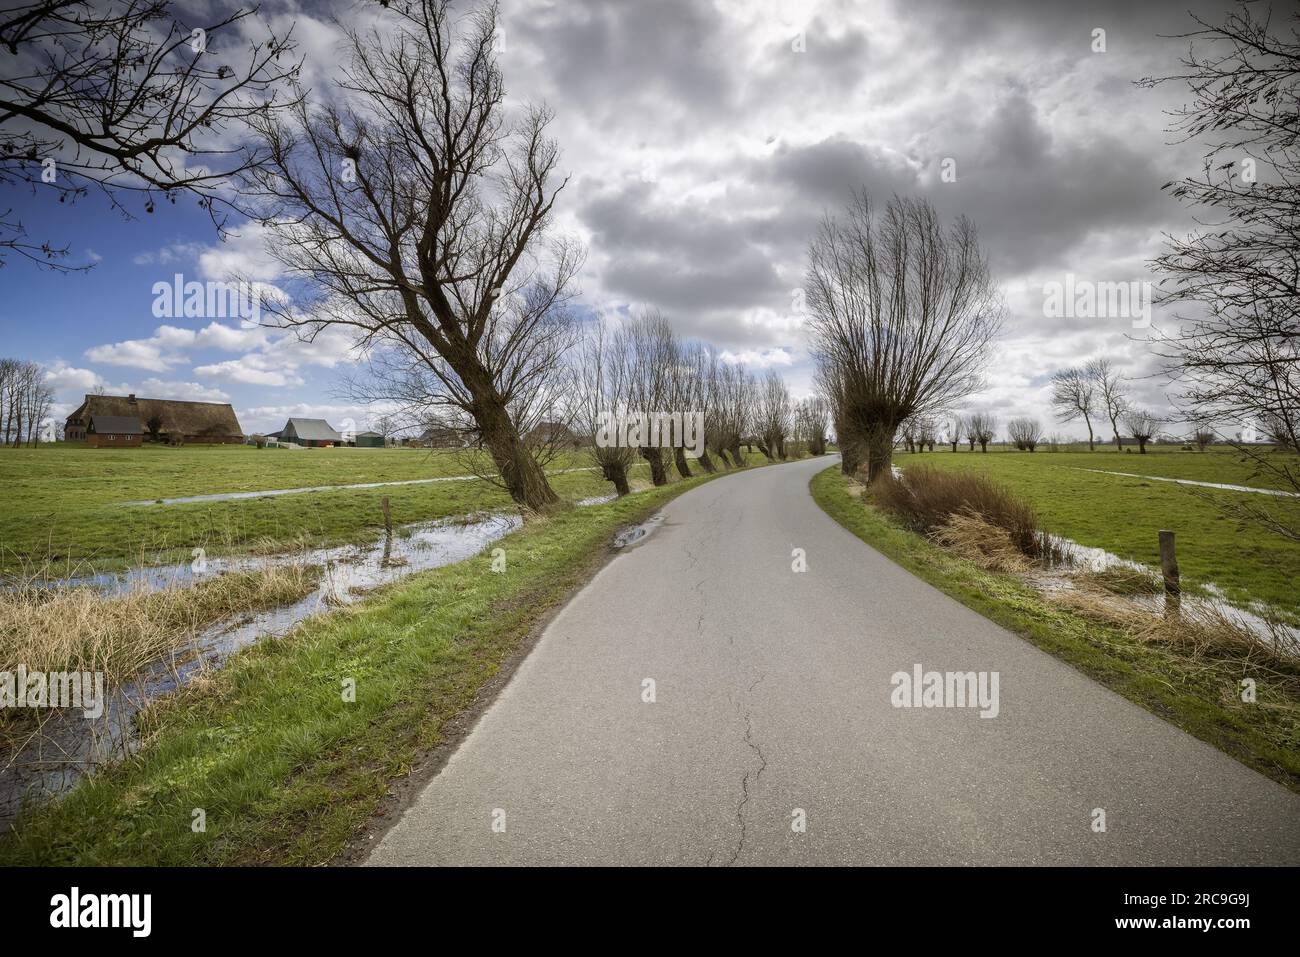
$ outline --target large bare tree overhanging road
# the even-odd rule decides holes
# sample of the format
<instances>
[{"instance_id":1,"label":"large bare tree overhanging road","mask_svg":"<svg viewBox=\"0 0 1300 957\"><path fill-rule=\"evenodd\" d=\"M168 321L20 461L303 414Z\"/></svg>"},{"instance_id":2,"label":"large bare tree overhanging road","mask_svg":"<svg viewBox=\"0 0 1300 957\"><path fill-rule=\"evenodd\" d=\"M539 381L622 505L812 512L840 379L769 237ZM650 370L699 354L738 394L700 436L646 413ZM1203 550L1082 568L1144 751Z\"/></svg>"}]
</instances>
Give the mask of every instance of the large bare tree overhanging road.
<instances>
[{"instance_id":1,"label":"large bare tree overhanging road","mask_svg":"<svg viewBox=\"0 0 1300 957\"><path fill-rule=\"evenodd\" d=\"M558 174L559 146L547 133L552 114L543 105L508 111L505 82L497 61L497 7L489 4L459 15L449 0L420 0L394 8L385 32L348 29L346 64L332 92L339 101L299 99L286 118L253 118L269 161L242 176L252 205L275 239L269 250L302 294L289 309L266 303L284 323L309 337L327 327L345 330L367 353L391 359L380 364L380 389L370 397L409 406L417 399L470 420L512 499L529 510L544 511L560 503L523 434L548 381L552 381L577 336L568 304L584 254L576 242L548 233L564 181Z\"/></svg>"},{"instance_id":2,"label":"large bare tree overhanging road","mask_svg":"<svg viewBox=\"0 0 1300 957\"><path fill-rule=\"evenodd\" d=\"M393 829L375 841L371 864L1300 864L1300 797L1120 697L930 587L873 551L822 513L806 490L810 476L834 462L816 458L723 478L683 495L664 509L664 525L627 553L618 556L553 620L505 690ZM999 714L983 719L976 708L909 709L891 705L891 675L920 665L927 670L999 672ZM1107 831L1093 831L1096 808L1106 811Z\"/></svg>"}]
</instances>

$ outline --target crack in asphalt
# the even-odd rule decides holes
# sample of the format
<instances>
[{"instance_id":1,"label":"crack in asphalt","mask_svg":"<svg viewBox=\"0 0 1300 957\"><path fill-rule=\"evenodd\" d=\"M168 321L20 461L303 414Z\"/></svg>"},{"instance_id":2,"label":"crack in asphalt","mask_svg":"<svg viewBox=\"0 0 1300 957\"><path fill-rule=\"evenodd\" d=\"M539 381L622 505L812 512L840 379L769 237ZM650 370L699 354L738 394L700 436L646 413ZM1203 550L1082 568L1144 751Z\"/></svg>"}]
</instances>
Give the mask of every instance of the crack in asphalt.
<instances>
[{"instance_id":1,"label":"crack in asphalt","mask_svg":"<svg viewBox=\"0 0 1300 957\"><path fill-rule=\"evenodd\" d=\"M750 778L752 773L755 786L767 766L766 756L753 738L752 717L752 706L744 712L745 724L744 742L757 756L759 764L756 770L746 770L741 779L741 799L736 810L736 819L741 829L740 836L733 854L727 862L727 866L734 864L739 857L745 845L748 827L744 813L750 799ZM750 686L747 693L752 695L755 689L765 678L767 674L761 673ZM739 712L739 701L736 708Z\"/></svg>"}]
</instances>

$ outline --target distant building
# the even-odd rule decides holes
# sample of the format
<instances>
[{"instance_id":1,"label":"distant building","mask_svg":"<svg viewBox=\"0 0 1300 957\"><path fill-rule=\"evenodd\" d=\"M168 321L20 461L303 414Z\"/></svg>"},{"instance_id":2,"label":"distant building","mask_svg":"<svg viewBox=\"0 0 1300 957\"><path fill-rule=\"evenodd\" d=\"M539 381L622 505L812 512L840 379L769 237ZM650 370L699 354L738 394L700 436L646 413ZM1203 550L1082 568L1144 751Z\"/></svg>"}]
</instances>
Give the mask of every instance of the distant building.
<instances>
[{"instance_id":1,"label":"distant building","mask_svg":"<svg viewBox=\"0 0 1300 957\"><path fill-rule=\"evenodd\" d=\"M146 436L152 441L223 444L243 444L244 433L230 404L162 399L139 398L132 394L127 396L86 395L82 404L65 421L65 438L69 441L89 441L91 419L96 416L131 418L137 422L139 439L134 444L139 445Z\"/></svg>"},{"instance_id":2,"label":"distant building","mask_svg":"<svg viewBox=\"0 0 1300 957\"><path fill-rule=\"evenodd\" d=\"M290 418L278 435L280 441L308 447L332 447L344 444L342 435L334 429L323 419L299 418Z\"/></svg>"},{"instance_id":3,"label":"distant building","mask_svg":"<svg viewBox=\"0 0 1300 957\"><path fill-rule=\"evenodd\" d=\"M468 445L466 432L449 426L441 425L434 425L425 429L419 437L410 439L407 444L413 446L431 448L462 448Z\"/></svg>"},{"instance_id":4,"label":"distant building","mask_svg":"<svg viewBox=\"0 0 1300 957\"><path fill-rule=\"evenodd\" d=\"M380 433L372 431L357 433L355 437L355 446L362 448L382 448L385 444L384 438Z\"/></svg>"},{"instance_id":5,"label":"distant building","mask_svg":"<svg viewBox=\"0 0 1300 957\"><path fill-rule=\"evenodd\" d=\"M591 444L589 439L586 443L563 423L547 421L543 421L530 430L524 437L528 444L538 446L568 446L577 448L584 444Z\"/></svg>"},{"instance_id":6,"label":"distant building","mask_svg":"<svg viewBox=\"0 0 1300 957\"><path fill-rule=\"evenodd\" d=\"M142 446L143 432L139 421L132 416L92 415L86 427L86 440L88 447L101 448L119 448L138 447Z\"/></svg>"}]
</instances>

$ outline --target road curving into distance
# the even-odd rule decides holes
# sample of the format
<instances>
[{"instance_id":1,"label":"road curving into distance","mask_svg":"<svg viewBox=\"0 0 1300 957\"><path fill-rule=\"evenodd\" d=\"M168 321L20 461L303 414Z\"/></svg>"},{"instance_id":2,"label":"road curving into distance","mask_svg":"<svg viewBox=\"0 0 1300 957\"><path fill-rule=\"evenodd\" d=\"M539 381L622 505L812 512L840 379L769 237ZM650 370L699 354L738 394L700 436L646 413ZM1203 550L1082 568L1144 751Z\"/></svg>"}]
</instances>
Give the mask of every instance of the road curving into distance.
<instances>
[{"instance_id":1,"label":"road curving into distance","mask_svg":"<svg viewBox=\"0 0 1300 957\"><path fill-rule=\"evenodd\" d=\"M660 527L616 557L552 620L534 649L461 745L369 854L368 864L865 864L1300 865L1300 797L1101 686L891 563L827 517L810 498L807 482L836 459L822 458L755 470L702 485L667 504ZM985 674L986 707L895 707L901 691L891 677L921 671Z\"/></svg>"}]
</instances>

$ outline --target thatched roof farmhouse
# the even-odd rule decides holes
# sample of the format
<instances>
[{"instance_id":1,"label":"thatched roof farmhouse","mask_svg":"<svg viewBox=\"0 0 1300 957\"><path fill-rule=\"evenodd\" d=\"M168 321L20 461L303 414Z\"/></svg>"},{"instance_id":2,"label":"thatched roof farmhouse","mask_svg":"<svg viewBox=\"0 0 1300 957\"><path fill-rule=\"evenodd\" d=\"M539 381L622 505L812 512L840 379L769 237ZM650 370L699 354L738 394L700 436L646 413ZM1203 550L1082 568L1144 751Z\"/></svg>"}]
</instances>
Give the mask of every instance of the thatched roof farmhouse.
<instances>
[{"instance_id":1,"label":"thatched roof farmhouse","mask_svg":"<svg viewBox=\"0 0 1300 957\"><path fill-rule=\"evenodd\" d=\"M91 417L106 416L132 419L138 422L143 435L156 441L179 440L189 443L237 444L244 442L243 432L231 404L163 399L138 398L134 394L126 396L86 395L82 404L66 419L65 436L70 442L86 440Z\"/></svg>"}]
</instances>

